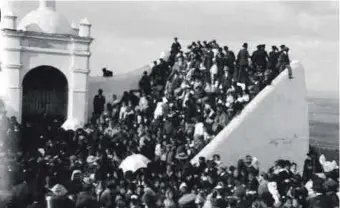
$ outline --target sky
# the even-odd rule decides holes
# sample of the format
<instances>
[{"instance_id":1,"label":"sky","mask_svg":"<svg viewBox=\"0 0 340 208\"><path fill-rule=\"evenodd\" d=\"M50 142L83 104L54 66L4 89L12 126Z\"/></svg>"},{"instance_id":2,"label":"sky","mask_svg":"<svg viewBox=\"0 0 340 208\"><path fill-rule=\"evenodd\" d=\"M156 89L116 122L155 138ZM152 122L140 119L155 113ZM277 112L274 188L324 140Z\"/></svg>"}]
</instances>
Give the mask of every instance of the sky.
<instances>
[{"instance_id":1,"label":"sky","mask_svg":"<svg viewBox=\"0 0 340 208\"><path fill-rule=\"evenodd\" d=\"M331 93L339 93L339 6L337 1L328 2L324 1L277 1L269 2L249 1L245 2L239 1L214 2L190 1L151 2L83 1L57 1L57 11L68 19L70 23L77 22L86 17L92 25L92 36L94 40L91 46L92 55L91 60L91 76L100 75L103 67L110 69L115 74L120 74L135 70L159 58L162 51L167 51L176 35L184 47L191 41L216 39L221 45L226 45L237 53L244 41L249 43L251 52L259 44L267 44L268 51L271 45L279 45L284 44L290 48L290 56L292 60L300 60L305 68L307 89L314 92ZM38 6L38 1L16 1L13 5L13 11L20 21L24 15Z\"/></svg>"}]
</instances>

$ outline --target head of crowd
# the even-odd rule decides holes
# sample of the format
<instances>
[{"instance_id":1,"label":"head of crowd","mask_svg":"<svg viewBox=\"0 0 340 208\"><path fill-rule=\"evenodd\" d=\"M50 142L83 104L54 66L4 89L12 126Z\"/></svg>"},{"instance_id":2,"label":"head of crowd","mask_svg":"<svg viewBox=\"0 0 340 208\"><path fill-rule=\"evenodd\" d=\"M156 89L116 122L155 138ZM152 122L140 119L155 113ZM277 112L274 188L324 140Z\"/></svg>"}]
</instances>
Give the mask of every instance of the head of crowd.
<instances>
[{"instance_id":1,"label":"head of crowd","mask_svg":"<svg viewBox=\"0 0 340 208\"><path fill-rule=\"evenodd\" d=\"M296 163L283 159L278 160L269 170L262 170L256 156L246 155L237 161L234 166L225 166L221 160L220 155L216 154L211 158L199 157L198 164L191 164L190 160L226 126L262 89L271 84L274 79L289 66L288 47L281 45L280 50L274 45L268 56L263 43L250 55L248 51L248 44L244 43L236 56L227 46L221 46L214 40L193 42L184 50L176 37L171 47L169 56L156 61L150 71L145 71L139 82L139 89L126 92L120 96L114 95L107 99L100 88L93 101L94 111L90 120L84 127L74 130L63 130L56 119L52 120L43 117L40 125L18 123L15 117L7 118L6 112L2 113L1 122L1 135L4 139L1 144L2 171L9 176L7 180L1 179L1 207L92 208L157 208L202 208L326 208L339 207L338 189L339 175L337 163L328 161L311 149L306 156L304 167L297 167ZM128 167L122 168L124 159L132 155L143 157L143 161L132 160Z\"/></svg>"}]
</instances>

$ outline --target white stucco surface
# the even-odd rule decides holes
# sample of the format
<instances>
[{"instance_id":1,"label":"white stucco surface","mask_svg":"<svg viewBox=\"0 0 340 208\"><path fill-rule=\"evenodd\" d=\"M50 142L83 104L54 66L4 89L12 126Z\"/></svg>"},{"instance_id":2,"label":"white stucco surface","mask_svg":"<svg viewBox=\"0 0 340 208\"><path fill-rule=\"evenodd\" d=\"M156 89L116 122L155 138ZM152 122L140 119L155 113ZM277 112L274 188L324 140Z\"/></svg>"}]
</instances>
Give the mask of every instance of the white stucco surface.
<instances>
[{"instance_id":1,"label":"white stucco surface","mask_svg":"<svg viewBox=\"0 0 340 208\"><path fill-rule=\"evenodd\" d=\"M214 154L220 154L222 160L224 165L235 165L238 159L243 158L247 153L259 159L261 170L266 171L278 159L288 159L296 162L301 169L309 146L308 106L306 100L306 95L304 69L299 62L295 61L292 64L294 79L288 79L287 70L280 74L273 82L271 86L268 86L257 95L245 108L240 115L235 118L197 155L190 161L193 163L197 162L199 156L203 156L209 158Z\"/></svg>"},{"instance_id":2,"label":"white stucco surface","mask_svg":"<svg viewBox=\"0 0 340 208\"><path fill-rule=\"evenodd\" d=\"M82 123L85 123L87 119L87 98L88 76L90 69L90 45L93 39L91 37L91 25L87 19L80 22L78 34L72 28L66 19L55 11L55 1L40 0L40 7L31 12L24 17L18 27L13 27L17 24L15 15L9 16L5 15L1 23L0 40L1 44L0 49L0 62L1 66L0 75L1 86L0 91L0 96L5 102L6 108L9 116L15 116L20 123L22 114L22 83L26 75L33 69L40 66L49 66L58 70L64 74L68 84L67 115L67 119L76 119Z\"/></svg>"},{"instance_id":3,"label":"white stucco surface","mask_svg":"<svg viewBox=\"0 0 340 208\"><path fill-rule=\"evenodd\" d=\"M25 16L20 22L18 26L18 30L38 32L40 32L52 34L75 34L75 32L72 28L70 23L67 20L67 19L57 12L55 11L51 8L45 6L41 6L35 10L32 11Z\"/></svg>"}]
</instances>

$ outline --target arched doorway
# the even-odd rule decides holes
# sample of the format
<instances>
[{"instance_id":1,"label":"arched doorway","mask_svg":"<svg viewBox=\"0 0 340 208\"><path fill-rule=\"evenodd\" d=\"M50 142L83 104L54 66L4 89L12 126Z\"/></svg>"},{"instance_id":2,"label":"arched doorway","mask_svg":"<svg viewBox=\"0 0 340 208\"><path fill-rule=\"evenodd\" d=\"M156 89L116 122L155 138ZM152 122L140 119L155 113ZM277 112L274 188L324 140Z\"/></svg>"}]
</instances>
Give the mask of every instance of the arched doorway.
<instances>
[{"instance_id":1,"label":"arched doorway","mask_svg":"<svg viewBox=\"0 0 340 208\"><path fill-rule=\"evenodd\" d=\"M67 114L68 88L68 84L67 79L64 74L57 69L53 67L49 66L40 66L33 69L26 74L23 80L22 85L23 89L22 106L22 119L23 123L29 122L34 123L46 124L52 122L56 119L61 123L66 120Z\"/></svg>"}]
</instances>

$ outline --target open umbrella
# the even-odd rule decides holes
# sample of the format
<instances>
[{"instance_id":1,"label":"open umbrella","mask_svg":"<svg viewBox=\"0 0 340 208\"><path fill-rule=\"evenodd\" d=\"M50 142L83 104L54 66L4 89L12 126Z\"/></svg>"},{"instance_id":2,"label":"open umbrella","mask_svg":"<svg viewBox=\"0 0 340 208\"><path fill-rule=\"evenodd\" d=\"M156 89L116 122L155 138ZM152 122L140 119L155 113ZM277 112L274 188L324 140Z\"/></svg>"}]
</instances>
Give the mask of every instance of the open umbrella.
<instances>
[{"instance_id":1,"label":"open umbrella","mask_svg":"<svg viewBox=\"0 0 340 208\"><path fill-rule=\"evenodd\" d=\"M123 172L131 171L134 172L141 168L146 168L148 163L150 162L150 160L144 156L140 154L133 154L124 159L120 165L119 168L123 170Z\"/></svg>"},{"instance_id":2,"label":"open umbrella","mask_svg":"<svg viewBox=\"0 0 340 208\"><path fill-rule=\"evenodd\" d=\"M67 119L61 127L62 128L67 131L68 130L72 130L74 131L78 129L83 127L81 123L76 119Z\"/></svg>"}]
</instances>

